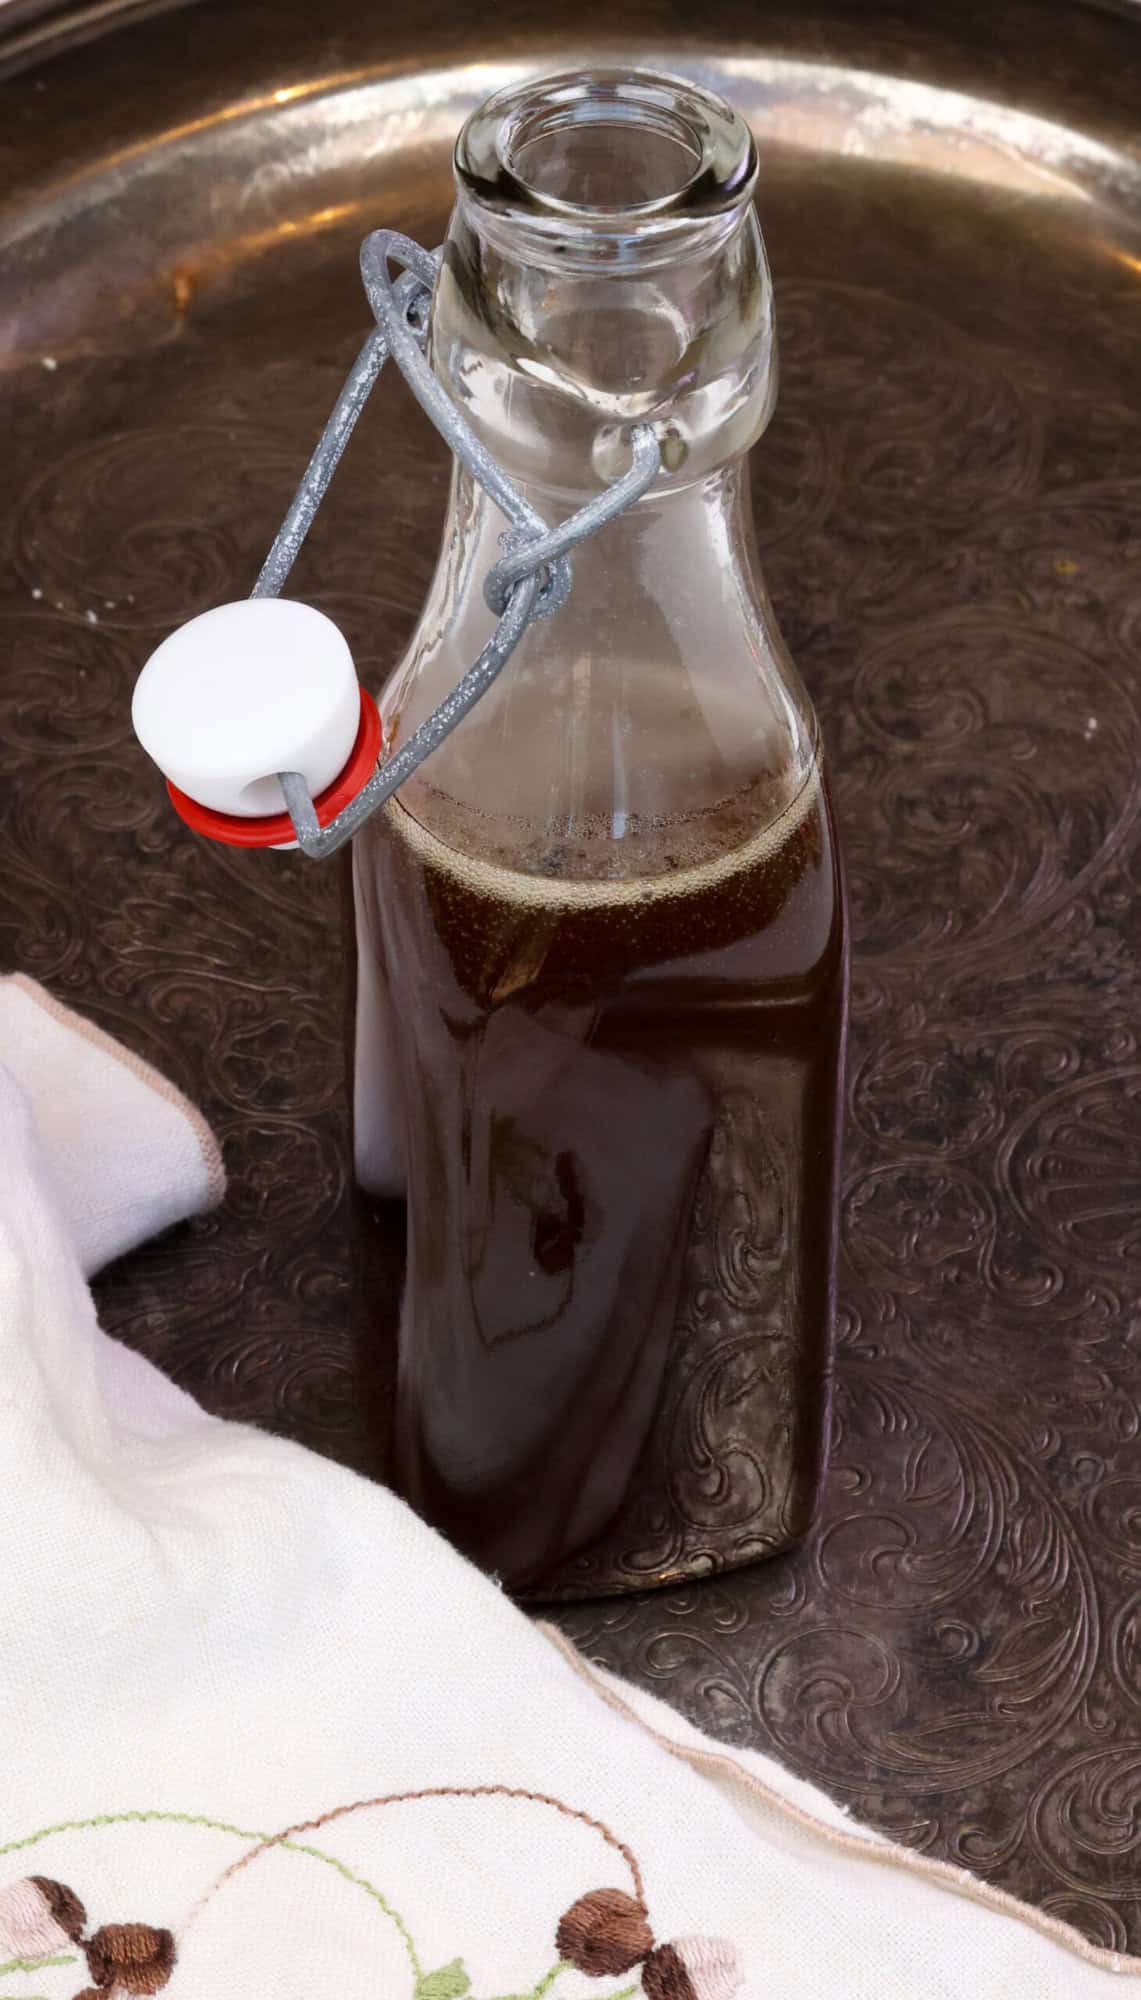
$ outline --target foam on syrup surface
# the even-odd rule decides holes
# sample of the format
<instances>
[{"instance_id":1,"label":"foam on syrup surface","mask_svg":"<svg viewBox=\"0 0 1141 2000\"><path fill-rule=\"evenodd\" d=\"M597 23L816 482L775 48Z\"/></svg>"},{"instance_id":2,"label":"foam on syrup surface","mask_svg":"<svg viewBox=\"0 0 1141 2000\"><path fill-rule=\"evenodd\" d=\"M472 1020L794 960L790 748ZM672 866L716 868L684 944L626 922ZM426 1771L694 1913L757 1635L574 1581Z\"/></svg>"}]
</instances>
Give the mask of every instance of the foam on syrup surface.
<instances>
[{"instance_id":1,"label":"foam on syrup surface","mask_svg":"<svg viewBox=\"0 0 1141 2000\"><path fill-rule=\"evenodd\" d=\"M459 850L426 827L394 795L381 810L391 832L428 870L448 875L474 895L537 910L603 909L697 897L777 856L822 798L819 764L814 764L800 789L788 803L760 829L696 865L676 864L655 872L625 877L577 877L515 868ZM675 849L684 843L684 828L663 829ZM743 819L740 807L731 801L723 818L734 812ZM712 813L701 816L706 827L719 816Z\"/></svg>"}]
</instances>

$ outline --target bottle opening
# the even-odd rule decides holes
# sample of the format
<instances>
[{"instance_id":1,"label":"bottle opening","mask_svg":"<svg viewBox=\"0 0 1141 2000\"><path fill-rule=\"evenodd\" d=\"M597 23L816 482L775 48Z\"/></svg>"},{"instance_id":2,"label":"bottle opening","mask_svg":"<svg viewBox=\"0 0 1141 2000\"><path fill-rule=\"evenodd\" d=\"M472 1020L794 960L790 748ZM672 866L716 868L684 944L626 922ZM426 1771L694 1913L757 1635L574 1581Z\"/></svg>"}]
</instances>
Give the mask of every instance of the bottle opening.
<instances>
[{"instance_id":1,"label":"bottle opening","mask_svg":"<svg viewBox=\"0 0 1141 2000\"><path fill-rule=\"evenodd\" d=\"M499 148L502 163L534 199L610 214L683 194L703 164L701 134L682 118L651 104L625 99L616 91L613 95L577 96L566 103L558 92L552 101L530 106L500 131Z\"/></svg>"},{"instance_id":2,"label":"bottle opening","mask_svg":"<svg viewBox=\"0 0 1141 2000\"><path fill-rule=\"evenodd\" d=\"M536 80L495 94L468 120L456 146L456 171L460 187L489 208L553 225L575 222L595 235L720 214L738 209L751 193L756 173L756 152L747 124L726 102L688 81L653 73L598 69Z\"/></svg>"},{"instance_id":3,"label":"bottle opening","mask_svg":"<svg viewBox=\"0 0 1141 2000\"><path fill-rule=\"evenodd\" d=\"M731 105L689 80L650 71L592 68L526 80L493 95L470 116L458 139L455 157L458 197L445 245L429 329L431 364L509 474L566 503L627 471L633 423L659 425L665 481L689 485L739 455L764 429L775 393L771 284L752 198L758 157L747 122Z\"/></svg>"}]
</instances>

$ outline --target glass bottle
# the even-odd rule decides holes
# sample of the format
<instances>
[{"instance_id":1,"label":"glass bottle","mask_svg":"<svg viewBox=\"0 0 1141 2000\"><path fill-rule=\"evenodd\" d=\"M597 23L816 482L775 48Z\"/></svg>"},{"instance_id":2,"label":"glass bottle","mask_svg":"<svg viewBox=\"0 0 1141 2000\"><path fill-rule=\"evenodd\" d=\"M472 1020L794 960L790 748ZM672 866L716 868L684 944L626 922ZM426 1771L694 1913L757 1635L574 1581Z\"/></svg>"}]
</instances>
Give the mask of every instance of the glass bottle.
<instances>
[{"instance_id":1,"label":"glass bottle","mask_svg":"<svg viewBox=\"0 0 1141 2000\"><path fill-rule=\"evenodd\" d=\"M746 457L773 410L776 370L771 284L753 204L756 158L748 128L727 105L687 81L599 69L528 83L495 96L470 118L456 146L457 197L431 310L431 364L482 439L548 522L561 519L629 465L631 425L655 425L664 468L646 497L575 553L568 604L532 627L494 688L354 842L360 963L357 1082L358 1171L377 1187L408 1182L408 1264L396 1369L395 1483L420 1512L519 1595L549 1599L626 1591L705 1574L776 1552L804 1533L814 1510L828 1420L847 952L842 885L816 718L774 621L753 550ZM500 553L504 518L463 470L456 469L437 571L412 646L381 697L387 740L398 747L458 679L493 629L481 584Z\"/></svg>"}]
</instances>

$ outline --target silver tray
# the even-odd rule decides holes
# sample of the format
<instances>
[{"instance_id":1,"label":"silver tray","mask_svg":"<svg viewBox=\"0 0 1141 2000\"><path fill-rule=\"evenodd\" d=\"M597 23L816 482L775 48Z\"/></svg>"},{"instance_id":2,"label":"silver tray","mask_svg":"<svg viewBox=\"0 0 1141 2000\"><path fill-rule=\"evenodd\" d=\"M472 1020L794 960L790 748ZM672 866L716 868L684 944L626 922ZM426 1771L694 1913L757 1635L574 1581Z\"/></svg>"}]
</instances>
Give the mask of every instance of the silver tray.
<instances>
[{"instance_id":1,"label":"silver tray","mask_svg":"<svg viewBox=\"0 0 1141 2000\"><path fill-rule=\"evenodd\" d=\"M753 465L758 515L776 605L823 714L854 893L856 957L835 1443L819 1529L791 1558L679 1593L562 1611L565 1628L599 1658L654 1687L723 1738L772 1750L880 1824L1069 1916L1102 1942L1141 1948L1141 1116L1138 791L1141 768L1141 13L1059 4L810 7L583 0L561 29L538 0L389 10L351 0L168 8L0 6L0 411L5 450L0 567L0 960L37 976L177 1077L222 1132L232 1179L224 1212L125 1261L99 1287L104 1320L217 1409L266 1422L361 1467L379 1469L359 1358L386 1356L399 1283L400 1214L360 1214L347 1194L340 1035L341 917L337 871L205 847L182 830L128 732L129 689L142 657L175 621L247 589L365 326L355 247L382 220L436 242L449 204L449 144L465 111L499 80L589 55L693 69L752 116L763 148L760 206L774 268L785 373L778 416ZM395 381L382 384L297 570L295 587L339 619L374 682L408 635L432 563L446 472L442 450ZM700 1478L722 1491L738 1387L727 1375L706 1385L715 1421ZM349 1263L370 1273L366 1316L350 1303Z\"/></svg>"}]
</instances>

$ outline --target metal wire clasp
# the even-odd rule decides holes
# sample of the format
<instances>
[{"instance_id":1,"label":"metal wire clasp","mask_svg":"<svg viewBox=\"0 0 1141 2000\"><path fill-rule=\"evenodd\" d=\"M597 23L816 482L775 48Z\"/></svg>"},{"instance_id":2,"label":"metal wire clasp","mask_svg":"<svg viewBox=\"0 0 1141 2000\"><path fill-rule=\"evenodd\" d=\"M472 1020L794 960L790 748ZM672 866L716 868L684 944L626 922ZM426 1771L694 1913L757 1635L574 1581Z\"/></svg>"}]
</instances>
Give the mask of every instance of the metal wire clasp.
<instances>
[{"instance_id":1,"label":"metal wire clasp","mask_svg":"<svg viewBox=\"0 0 1141 2000\"><path fill-rule=\"evenodd\" d=\"M660 469L660 451L651 425L632 427L633 458L628 472L553 530L520 493L473 431L429 366L423 352L429 306L442 252L429 252L401 233L380 229L366 239L361 248L362 279L376 322L355 361L250 595L257 597L279 596L364 406L386 361L392 357L434 428L511 523L506 552L484 579L485 598L499 620L486 646L455 687L400 749L381 763L359 793L322 829L305 777L294 771L277 774L300 849L318 860L334 853L428 756L490 688L534 618L552 614L566 601L573 580L567 553L644 495ZM393 281L391 264L403 266L403 275Z\"/></svg>"}]
</instances>

